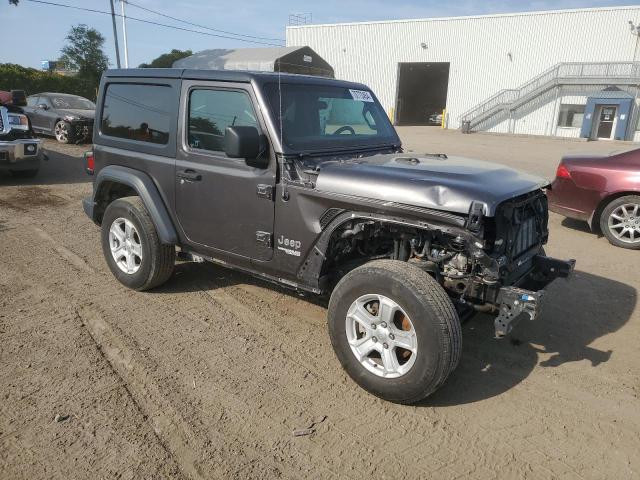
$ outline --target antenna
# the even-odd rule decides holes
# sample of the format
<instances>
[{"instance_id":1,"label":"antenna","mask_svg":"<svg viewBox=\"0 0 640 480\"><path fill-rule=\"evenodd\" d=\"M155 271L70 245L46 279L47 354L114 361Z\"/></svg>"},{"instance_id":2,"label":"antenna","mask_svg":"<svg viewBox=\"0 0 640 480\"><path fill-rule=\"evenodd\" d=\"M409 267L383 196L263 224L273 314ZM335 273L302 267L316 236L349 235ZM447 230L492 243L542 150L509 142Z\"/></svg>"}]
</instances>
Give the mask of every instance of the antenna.
<instances>
[{"instance_id":1,"label":"antenna","mask_svg":"<svg viewBox=\"0 0 640 480\"><path fill-rule=\"evenodd\" d=\"M122 20L123 31L124 53L124 60L125 68L129 68L128 55L128 45L127 38L126 21L126 17L125 6L126 0L120 0L121 4Z\"/></svg>"}]
</instances>

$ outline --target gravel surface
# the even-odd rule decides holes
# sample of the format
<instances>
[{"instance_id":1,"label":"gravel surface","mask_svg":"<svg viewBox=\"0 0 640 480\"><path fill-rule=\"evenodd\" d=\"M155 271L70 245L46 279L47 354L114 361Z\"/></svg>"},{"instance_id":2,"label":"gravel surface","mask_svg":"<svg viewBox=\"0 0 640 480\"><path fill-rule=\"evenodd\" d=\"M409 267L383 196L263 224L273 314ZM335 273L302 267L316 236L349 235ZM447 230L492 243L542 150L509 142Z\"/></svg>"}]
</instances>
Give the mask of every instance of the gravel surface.
<instances>
[{"instance_id":1,"label":"gravel surface","mask_svg":"<svg viewBox=\"0 0 640 480\"><path fill-rule=\"evenodd\" d=\"M550 288L541 320L520 324L509 338L495 341L491 316L481 316L463 325L464 349L460 365L440 391L419 406L407 407L386 403L365 393L346 377L333 354L326 330L326 304L209 264L179 263L171 280L160 289L143 294L127 290L115 281L102 258L98 229L84 215L79 201L91 191L80 156L87 146L62 146L47 140L50 158L37 178L24 182L2 175L0 181L0 479L163 478L358 478L476 478L631 479L640 477L640 309L637 305L640 253L615 248L580 224L552 215L549 255L578 259L576 276L569 281L556 281ZM409 150L460 154L490 159L551 177L561 154L571 151L603 152L633 148L625 143L593 143L488 135L463 135L434 128L407 128L399 130Z\"/></svg>"}]
</instances>

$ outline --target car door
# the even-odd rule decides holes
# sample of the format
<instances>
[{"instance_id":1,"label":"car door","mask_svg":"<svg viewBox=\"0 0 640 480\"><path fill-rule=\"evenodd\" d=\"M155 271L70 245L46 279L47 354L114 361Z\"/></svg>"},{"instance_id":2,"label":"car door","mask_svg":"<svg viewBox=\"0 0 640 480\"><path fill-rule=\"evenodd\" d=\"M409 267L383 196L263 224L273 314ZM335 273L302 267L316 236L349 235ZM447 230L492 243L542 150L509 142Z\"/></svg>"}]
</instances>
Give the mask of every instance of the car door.
<instances>
[{"instance_id":1,"label":"car door","mask_svg":"<svg viewBox=\"0 0 640 480\"><path fill-rule=\"evenodd\" d=\"M37 130L49 133L53 133L53 128L51 125L51 119L52 115L55 116L51 102L47 96L39 96L38 102L33 110L32 123L33 127ZM40 108L43 104L47 108Z\"/></svg>"},{"instance_id":2,"label":"car door","mask_svg":"<svg viewBox=\"0 0 640 480\"><path fill-rule=\"evenodd\" d=\"M36 116L39 110L38 106L40 97L38 95L35 95L27 97L27 106L23 107L23 110L28 117L34 129L38 130L36 123Z\"/></svg>"},{"instance_id":3,"label":"car door","mask_svg":"<svg viewBox=\"0 0 640 480\"><path fill-rule=\"evenodd\" d=\"M181 110L180 145L176 161L175 196L177 218L184 234L191 243L237 256L260 261L268 261L273 256L272 237L274 218L274 204L271 193L275 186L275 160L271 161L268 168L262 169L249 166L244 159L228 158L224 152L224 130L230 126L254 126L262 133L266 131L251 85L227 83L185 80L182 87ZM265 155L269 155L269 149L265 148Z\"/></svg>"},{"instance_id":4,"label":"car door","mask_svg":"<svg viewBox=\"0 0 640 480\"><path fill-rule=\"evenodd\" d=\"M34 95L27 97L26 102L27 100L27 105L22 107L22 109L27 116L31 119L34 109L37 108L37 105L39 97L38 95Z\"/></svg>"}]
</instances>

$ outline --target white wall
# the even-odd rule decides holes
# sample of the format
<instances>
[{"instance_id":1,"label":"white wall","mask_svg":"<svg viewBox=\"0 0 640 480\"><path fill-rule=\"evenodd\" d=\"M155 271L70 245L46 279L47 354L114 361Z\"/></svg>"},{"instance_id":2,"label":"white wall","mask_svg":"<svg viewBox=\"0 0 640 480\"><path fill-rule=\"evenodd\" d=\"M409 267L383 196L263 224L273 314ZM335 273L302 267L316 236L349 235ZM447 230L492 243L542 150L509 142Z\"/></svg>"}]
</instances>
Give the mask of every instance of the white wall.
<instances>
[{"instance_id":1,"label":"white wall","mask_svg":"<svg viewBox=\"0 0 640 480\"><path fill-rule=\"evenodd\" d=\"M395 110L398 62L451 62L447 107L451 128L458 128L460 115L504 88L516 88L559 62L589 62L632 61L638 37L631 34L627 21L640 22L640 7L619 7L488 16L325 25L311 25L287 28L287 46L308 45L332 65L338 78L367 83L374 91L389 113ZM523 123L537 133L550 129L548 114L540 111L540 116L523 119ZM516 120L516 130L524 128ZM428 46L427 50L420 47L423 42Z\"/></svg>"}]
</instances>

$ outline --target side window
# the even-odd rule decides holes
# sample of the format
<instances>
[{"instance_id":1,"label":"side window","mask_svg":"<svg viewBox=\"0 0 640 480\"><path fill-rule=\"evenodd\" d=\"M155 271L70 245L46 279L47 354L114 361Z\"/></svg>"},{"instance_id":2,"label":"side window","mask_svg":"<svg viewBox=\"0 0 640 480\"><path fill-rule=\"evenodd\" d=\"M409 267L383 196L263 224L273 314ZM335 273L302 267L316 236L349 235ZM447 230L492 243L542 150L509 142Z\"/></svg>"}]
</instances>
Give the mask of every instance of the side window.
<instances>
[{"instance_id":1,"label":"side window","mask_svg":"<svg viewBox=\"0 0 640 480\"><path fill-rule=\"evenodd\" d=\"M582 127L583 119L585 111L585 105L561 104L560 111L558 119L558 127Z\"/></svg>"},{"instance_id":2,"label":"side window","mask_svg":"<svg viewBox=\"0 0 640 480\"><path fill-rule=\"evenodd\" d=\"M40 97L34 96L29 96L31 97L27 97L27 106L32 107L34 107L38 105L38 98Z\"/></svg>"},{"instance_id":3,"label":"side window","mask_svg":"<svg viewBox=\"0 0 640 480\"><path fill-rule=\"evenodd\" d=\"M120 138L164 145L168 143L171 121L171 109L170 101L173 97L169 86L161 85L113 83L107 86L102 112L101 127L101 134Z\"/></svg>"},{"instance_id":4,"label":"side window","mask_svg":"<svg viewBox=\"0 0 640 480\"><path fill-rule=\"evenodd\" d=\"M232 126L250 126L259 127L249 95L243 91L231 90L195 89L190 92L189 102L188 135L188 145L193 148L220 152L224 149L223 141L226 128Z\"/></svg>"}]
</instances>

